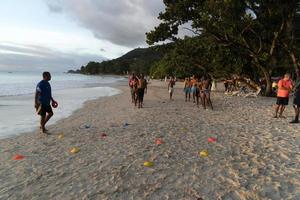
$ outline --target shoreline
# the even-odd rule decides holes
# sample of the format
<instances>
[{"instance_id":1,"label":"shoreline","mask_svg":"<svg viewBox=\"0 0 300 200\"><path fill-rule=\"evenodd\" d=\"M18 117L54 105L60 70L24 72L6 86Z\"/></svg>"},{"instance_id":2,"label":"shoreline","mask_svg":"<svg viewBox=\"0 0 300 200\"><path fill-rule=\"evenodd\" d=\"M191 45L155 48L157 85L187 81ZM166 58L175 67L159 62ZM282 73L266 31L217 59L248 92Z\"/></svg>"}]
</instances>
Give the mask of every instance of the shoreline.
<instances>
[{"instance_id":1,"label":"shoreline","mask_svg":"<svg viewBox=\"0 0 300 200\"><path fill-rule=\"evenodd\" d=\"M212 94L215 111L199 109L192 102L184 103L182 88L176 85L174 101L169 101L165 82L153 81L145 98L145 108L136 110L130 102L128 86L119 86L123 93L86 102L82 108L74 112L70 117L60 120L49 128L53 135L41 138L35 133L27 134L7 139L0 140L1 151L0 166L0 199L28 199L32 198L51 199L195 199L297 199L300 195L300 149L299 145L300 139L297 125L291 125L287 122L294 114L290 105L285 112L288 119L272 119L274 99L260 97L253 99L237 97L227 97L218 92ZM11 159L17 153L25 156L24 160L16 161ZM148 168L143 166L144 161L153 161L154 167ZM199 157L200 150L208 150L208 157ZM70 148L77 147L81 150L76 154L70 154ZM208 137L218 138L216 143L207 143ZM164 142L160 145L154 144L157 138L161 138ZM64 133L64 139L57 139L60 133ZM101 137L104 132L107 136Z\"/></svg>"},{"instance_id":2,"label":"shoreline","mask_svg":"<svg viewBox=\"0 0 300 200\"><path fill-rule=\"evenodd\" d=\"M39 116L36 114L32 105L33 98L33 94L27 94L25 95L0 97L1 102L6 104L2 109L2 115L0 114L3 124L0 126L2 129L0 133L4 133L3 129L6 130L6 134L0 136L0 140L3 139L13 137L31 132L36 131L35 124L38 128L39 120ZM62 119L66 118L70 116L79 109L83 108L85 103L89 101L108 96L112 96L122 92L114 87L121 84L121 82L119 83L109 84L113 86L109 86L108 84L103 84L96 86L92 87L78 88L71 88L60 90L55 91L55 98L59 101L60 105L58 109L53 109L54 113L54 117L49 121L49 125L54 125L58 121ZM12 115L15 115L15 120L16 126L14 127L11 121ZM21 115L20 111L18 107L22 106L22 112L30 115L26 117L26 115ZM80 97L76 97L76 93L80 92ZM95 94L95 92L100 92L99 94ZM4 118L6 115L9 118Z\"/></svg>"}]
</instances>

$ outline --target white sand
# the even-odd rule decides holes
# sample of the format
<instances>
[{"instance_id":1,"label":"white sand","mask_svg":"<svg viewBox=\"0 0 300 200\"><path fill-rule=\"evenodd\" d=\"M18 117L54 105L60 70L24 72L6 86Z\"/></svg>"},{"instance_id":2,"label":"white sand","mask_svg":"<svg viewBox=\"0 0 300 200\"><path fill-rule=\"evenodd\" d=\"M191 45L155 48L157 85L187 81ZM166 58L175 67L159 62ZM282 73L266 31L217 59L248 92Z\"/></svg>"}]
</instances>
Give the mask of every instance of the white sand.
<instances>
[{"instance_id":1,"label":"white sand","mask_svg":"<svg viewBox=\"0 0 300 200\"><path fill-rule=\"evenodd\" d=\"M300 125L291 125L287 122L293 117L293 111L290 105L286 112L287 119L272 119L274 99L267 98L247 99L239 97L224 97L222 93L212 93L215 111L199 109L192 103L184 103L182 89L175 89L175 101L169 102L167 90L163 82L154 82L145 98L145 108L140 110L133 108L130 102L128 88L120 87L125 93L112 97L104 98L86 103L83 108L75 112L72 116L49 127L53 135L40 138L36 132L8 139L0 140L0 199L122 199L126 200L133 199L175 199L205 199L209 200L220 199L237 200L300 199L300 174L299 135ZM22 161L15 161L11 158L17 153L27 156ZM209 154L208 158L200 158L198 152L204 149L208 150ZM82 151L72 156L68 151L73 147L79 147ZM145 168L142 163L147 160L154 161L153 168ZM207 137L218 137L218 142L210 145L207 141ZM158 147L155 143L155 138L162 138L164 143ZM57 136L63 131L65 139L59 140ZM109 136L104 139L99 136L104 132ZM129 127L123 127L123 123L130 123ZM84 126L91 125L90 129Z\"/></svg>"}]
</instances>

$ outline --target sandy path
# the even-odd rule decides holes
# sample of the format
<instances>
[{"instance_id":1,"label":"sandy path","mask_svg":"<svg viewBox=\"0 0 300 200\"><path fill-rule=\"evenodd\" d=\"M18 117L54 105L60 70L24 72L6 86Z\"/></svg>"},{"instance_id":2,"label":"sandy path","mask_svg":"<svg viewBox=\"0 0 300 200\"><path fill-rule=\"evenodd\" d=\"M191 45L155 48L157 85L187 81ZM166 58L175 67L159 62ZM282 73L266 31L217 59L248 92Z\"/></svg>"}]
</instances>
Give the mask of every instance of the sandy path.
<instances>
[{"instance_id":1,"label":"sandy path","mask_svg":"<svg viewBox=\"0 0 300 200\"><path fill-rule=\"evenodd\" d=\"M145 98L145 108L140 110L133 108L129 101L128 89L121 87L125 93L116 96L88 102L83 109L78 110L70 117L60 121L49 129L54 135L44 138L38 138L34 133L0 141L0 199L129 199L219 199L255 199L259 200L263 199L300 199L300 178L299 131L300 125L288 125L288 119L271 119L273 99L264 98L250 99L245 99L237 97L225 97L220 93L214 93L212 97L215 107L215 111L199 109L192 103L184 103L182 89L177 89L175 93L175 101L168 101L167 89L158 82L154 82ZM25 160L15 161L11 158L16 152L26 156ZM154 167L148 169L142 165L145 160L154 161ZM208 150L209 156L205 158L199 157L198 152L204 149ZM218 137L218 142L210 145L207 141L207 137ZM82 150L73 156L68 151L75 146ZM162 138L164 143L158 147L155 143L156 138ZM286 113L289 119L294 115L290 107ZM56 136L63 131L65 139L59 140ZM108 136L104 139L99 136L105 132ZM128 122L128 126L123 125Z\"/></svg>"}]
</instances>

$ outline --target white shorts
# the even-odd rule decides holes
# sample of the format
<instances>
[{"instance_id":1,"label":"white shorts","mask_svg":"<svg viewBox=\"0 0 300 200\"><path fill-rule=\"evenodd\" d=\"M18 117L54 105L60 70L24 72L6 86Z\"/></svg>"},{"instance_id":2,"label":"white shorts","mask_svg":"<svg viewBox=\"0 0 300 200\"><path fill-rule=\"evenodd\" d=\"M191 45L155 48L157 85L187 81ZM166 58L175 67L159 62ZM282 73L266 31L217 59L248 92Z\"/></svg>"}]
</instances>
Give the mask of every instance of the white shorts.
<instances>
[{"instance_id":1,"label":"white shorts","mask_svg":"<svg viewBox=\"0 0 300 200\"><path fill-rule=\"evenodd\" d=\"M170 88L169 91L169 93L173 93L174 92L174 88Z\"/></svg>"}]
</instances>

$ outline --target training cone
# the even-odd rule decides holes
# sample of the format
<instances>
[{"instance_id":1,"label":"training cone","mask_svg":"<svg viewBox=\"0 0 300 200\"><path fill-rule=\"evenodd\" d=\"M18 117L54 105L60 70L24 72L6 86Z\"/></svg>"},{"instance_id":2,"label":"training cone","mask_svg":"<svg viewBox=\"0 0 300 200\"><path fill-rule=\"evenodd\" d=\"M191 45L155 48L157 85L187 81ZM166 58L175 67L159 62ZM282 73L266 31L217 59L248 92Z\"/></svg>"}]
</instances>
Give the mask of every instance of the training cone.
<instances>
[{"instance_id":1,"label":"training cone","mask_svg":"<svg viewBox=\"0 0 300 200\"><path fill-rule=\"evenodd\" d=\"M150 161L146 161L145 163L144 161L144 166L147 167L153 167L154 163Z\"/></svg>"},{"instance_id":2,"label":"training cone","mask_svg":"<svg viewBox=\"0 0 300 200\"><path fill-rule=\"evenodd\" d=\"M156 145L159 145L163 144L163 140L161 139L156 139L156 142L155 140Z\"/></svg>"},{"instance_id":3,"label":"training cone","mask_svg":"<svg viewBox=\"0 0 300 200\"><path fill-rule=\"evenodd\" d=\"M75 154L79 152L81 150L79 148L75 147L73 148L69 151L73 154Z\"/></svg>"},{"instance_id":4,"label":"training cone","mask_svg":"<svg viewBox=\"0 0 300 200\"><path fill-rule=\"evenodd\" d=\"M64 134L62 133L58 135L58 139L63 139L64 138Z\"/></svg>"},{"instance_id":5,"label":"training cone","mask_svg":"<svg viewBox=\"0 0 300 200\"><path fill-rule=\"evenodd\" d=\"M200 157L208 157L208 151L206 150L202 150L201 152L200 150L200 154L199 152Z\"/></svg>"},{"instance_id":6,"label":"training cone","mask_svg":"<svg viewBox=\"0 0 300 200\"><path fill-rule=\"evenodd\" d=\"M107 134L106 133L102 133L101 136L102 138L106 138L107 136Z\"/></svg>"},{"instance_id":7,"label":"training cone","mask_svg":"<svg viewBox=\"0 0 300 200\"><path fill-rule=\"evenodd\" d=\"M217 141L217 138L211 137L209 137L208 140L209 143L212 143Z\"/></svg>"},{"instance_id":8,"label":"training cone","mask_svg":"<svg viewBox=\"0 0 300 200\"><path fill-rule=\"evenodd\" d=\"M17 154L13 157L13 160L21 160L25 158L24 156Z\"/></svg>"}]
</instances>

